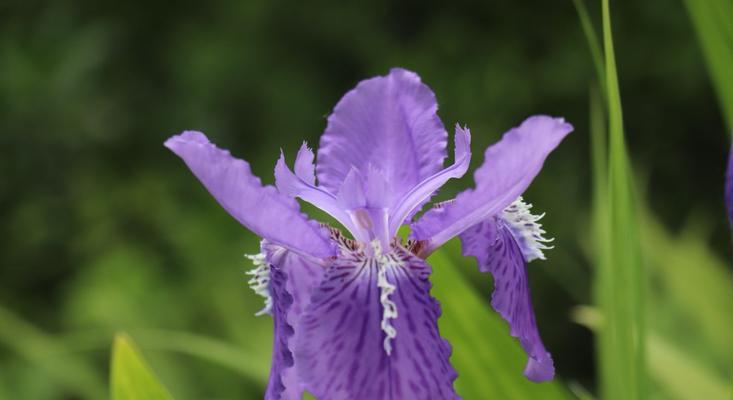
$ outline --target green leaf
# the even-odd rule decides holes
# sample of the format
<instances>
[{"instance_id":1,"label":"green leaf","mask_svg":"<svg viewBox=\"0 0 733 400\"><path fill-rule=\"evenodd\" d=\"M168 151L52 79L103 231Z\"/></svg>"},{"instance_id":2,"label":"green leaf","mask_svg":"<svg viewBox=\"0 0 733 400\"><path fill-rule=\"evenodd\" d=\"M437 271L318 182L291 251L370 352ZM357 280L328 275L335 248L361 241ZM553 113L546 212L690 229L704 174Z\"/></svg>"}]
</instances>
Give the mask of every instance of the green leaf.
<instances>
[{"instance_id":1,"label":"green leaf","mask_svg":"<svg viewBox=\"0 0 733 400\"><path fill-rule=\"evenodd\" d=\"M733 69L733 3L728 0L684 0L706 59L708 70L719 98L720 105L729 130L733 135L733 74L730 73Z\"/></svg>"},{"instance_id":2,"label":"green leaf","mask_svg":"<svg viewBox=\"0 0 733 400\"><path fill-rule=\"evenodd\" d=\"M603 54L601 50L601 46L586 6L584 0L573 0L574 5L578 14L582 29L587 42L599 84L601 85L601 90L605 91L605 72Z\"/></svg>"},{"instance_id":3,"label":"green leaf","mask_svg":"<svg viewBox=\"0 0 733 400\"><path fill-rule=\"evenodd\" d=\"M115 338L113 348L111 370L111 400L172 400L171 395L155 376L150 368L142 358L129 337L124 334L118 334Z\"/></svg>"},{"instance_id":4,"label":"green leaf","mask_svg":"<svg viewBox=\"0 0 733 400\"><path fill-rule=\"evenodd\" d=\"M441 302L443 313L439 321L441 334L451 343L453 350L451 361L459 375L455 388L464 399L566 399L571 397L557 381L534 383L526 379L523 372L527 357L515 339L510 336L508 324L499 317L482 297L488 300L489 292L480 297L457 269L475 268L470 259L456 256L452 258L449 254L460 254L457 243L454 239L430 257L429 261L433 268L432 279L434 283L432 294Z\"/></svg>"},{"instance_id":5,"label":"green leaf","mask_svg":"<svg viewBox=\"0 0 733 400\"><path fill-rule=\"evenodd\" d=\"M95 399L103 397L105 392L103 377L99 375L90 360L68 350L55 338L16 315L10 310L0 304L0 345L8 349L33 366L37 372L39 381L48 378L59 386L56 390L69 390L86 398Z\"/></svg>"},{"instance_id":6,"label":"green leaf","mask_svg":"<svg viewBox=\"0 0 733 400\"><path fill-rule=\"evenodd\" d=\"M596 278L596 296L604 321L600 328L598 337L602 398L635 400L646 398L645 336L644 291L646 279L643 269L637 229L631 170L624 135L622 110L611 27L609 0L602 0L603 39L605 59L605 89L608 120L608 189L607 196L608 206L607 219L604 223L607 235L599 246L606 246L598 251L599 257Z\"/></svg>"}]
</instances>

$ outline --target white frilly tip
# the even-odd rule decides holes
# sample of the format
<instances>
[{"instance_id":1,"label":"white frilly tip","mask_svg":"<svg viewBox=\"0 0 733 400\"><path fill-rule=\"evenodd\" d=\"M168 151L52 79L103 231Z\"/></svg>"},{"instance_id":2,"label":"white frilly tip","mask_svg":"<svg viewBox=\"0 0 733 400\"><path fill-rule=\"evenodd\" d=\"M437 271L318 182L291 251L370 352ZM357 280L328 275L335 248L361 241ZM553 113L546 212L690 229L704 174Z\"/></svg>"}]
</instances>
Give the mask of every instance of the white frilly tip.
<instances>
[{"instance_id":1,"label":"white frilly tip","mask_svg":"<svg viewBox=\"0 0 733 400\"><path fill-rule=\"evenodd\" d=\"M264 254L260 253L260 254L248 255L244 255L253 262L254 268L246 272L246 274L252 276L248 281L249 287L258 295L264 298L265 307L254 315L259 316L267 314L272 315L272 311L273 303L270 291L270 267Z\"/></svg>"}]
</instances>

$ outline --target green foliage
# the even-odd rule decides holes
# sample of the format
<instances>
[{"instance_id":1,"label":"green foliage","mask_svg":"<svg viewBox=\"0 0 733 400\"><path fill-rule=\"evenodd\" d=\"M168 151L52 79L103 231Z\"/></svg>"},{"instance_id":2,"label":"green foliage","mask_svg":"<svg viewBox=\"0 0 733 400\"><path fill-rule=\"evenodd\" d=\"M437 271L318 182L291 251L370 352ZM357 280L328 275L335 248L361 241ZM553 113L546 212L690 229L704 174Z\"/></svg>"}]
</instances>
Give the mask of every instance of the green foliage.
<instances>
[{"instance_id":1,"label":"green foliage","mask_svg":"<svg viewBox=\"0 0 733 400\"><path fill-rule=\"evenodd\" d=\"M0 305L0 343L31 365L34 371L36 381L50 380L63 390L70 390L82 394L87 398L91 399L104 397L105 389L96 371L88 364L86 360L71 351L56 340L15 315L9 310Z\"/></svg>"},{"instance_id":2,"label":"green foliage","mask_svg":"<svg viewBox=\"0 0 733 400\"><path fill-rule=\"evenodd\" d=\"M646 398L645 333L645 307L643 290L646 283L646 277L643 271L638 237L631 171L624 135L622 111L611 28L609 0L603 0L603 37L605 61L605 76L608 117L609 150L608 157L608 200L607 219L604 223L607 228L607 240L598 245L607 247L599 252L596 287L597 299L603 318L599 331L599 348L602 391L604 398L636 400Z\"/></svg>"},{"instance_id":3,"label":"green foliage","mask_svg":"<svg viewBox=\"0 0 733 400\"><path fill-rule=\"evenodd\" d=\"M112 351L110 383L111 381L111 400L173 400L167 389L159 381L137 350L129 337L123 334L119 334L115 337Z\"/></svg>"},{"instance_id":4,"label":"green foliage","mask_svg":"<svg viewBox=\"0 0 733 400\"><path fill-rule=\"evenodd\" d=\"M479 294L468 283L459 270L463 269L476 268L474 260L459 257L460 251L456 239L432 255L428 260L433 267L433 279L434 285L432 293L441 303L443 313L439 321L441 333L454 346L451 360L459 375L456 384L457 392L465 399L475 399L490 398L517 400L540 398L550 400L571 398L557 380L538 384L526 379L522 373L527 357L519 345L518 341L510 336L508 325L498 314L493 311L484 299L489 298L489 293ZM481 275L488 280L489 276Z\"/></svg>"}]
</instances>

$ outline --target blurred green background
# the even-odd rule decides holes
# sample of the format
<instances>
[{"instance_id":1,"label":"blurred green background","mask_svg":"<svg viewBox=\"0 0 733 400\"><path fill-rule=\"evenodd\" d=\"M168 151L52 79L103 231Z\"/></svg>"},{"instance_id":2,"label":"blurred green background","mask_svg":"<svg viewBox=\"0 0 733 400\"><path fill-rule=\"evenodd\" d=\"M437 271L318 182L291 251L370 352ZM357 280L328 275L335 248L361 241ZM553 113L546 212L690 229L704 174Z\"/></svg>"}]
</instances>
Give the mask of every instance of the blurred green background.
<instances>
[{"instance_id":1,"label":"blurred green background","mask_svg":"<svg viewBox=\"0 0 733 400\"><path fill-rule=\"evenodd\" d=\"M591 181L588 98L596 74L572 2L373 1L368 3L309 1L122 2L9 0L0 4L0 399L89 399L106 397L110 345L115 331L128 331L176 399L261 399L269 366L271 319L253 317L263 301L247 288L245 271L252 267L242 254L258 252L258 240L223 211L178 159L161 145L166 138L187 128L205 131L213 141L252 163L253 171L269 183L280 147L292 158L304 138L315 147L333 105L359 81L400 66L416 71L436 93L445 126L465 122L473 133L474 168L482 162L483 149L527 116L538 112L566 117L577 129L551 157L525 198L547 214L543 222L556 241L547 261L530 264L530 278L540 331L556 362L559 386L571 398L597 392L593 335L582 323L594 314L581 306L592 304ZM684 4L672 0L614 3L614 32L627 138L642 203L641 236L649 277L649 336L660 340L649 346L654 398L690 398L676 379L702 380L702 388L731 388L733 308L729 234L721 195L729 140L704 60ZM447 277L435 276L437 299L460 305L464 296L475 296L483 302L475 311L489 313L490 278L476 274L474 260L460 260L455 242L434 268L456 268L475 291L451 291ZM457 358L507 342L508 328L471 335L449 335ZM439 199L448 198L471 182L470 174L441 191ZM508 371L521 380L522 353L516 351L518 368ZM459 380L459 389L468 393L473 383ZM489 386L496 371L487 370L483 377ZM520 390L500 398L523 398Z\"/></svg>"}]
</instances>

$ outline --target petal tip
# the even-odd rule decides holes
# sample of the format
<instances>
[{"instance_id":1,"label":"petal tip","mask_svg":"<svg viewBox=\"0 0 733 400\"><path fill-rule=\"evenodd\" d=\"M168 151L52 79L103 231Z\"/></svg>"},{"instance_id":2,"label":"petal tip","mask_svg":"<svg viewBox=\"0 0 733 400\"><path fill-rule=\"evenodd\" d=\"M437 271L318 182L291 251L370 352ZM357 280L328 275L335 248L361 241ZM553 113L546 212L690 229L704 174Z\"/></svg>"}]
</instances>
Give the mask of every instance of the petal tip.
<instances>
[{"instance_id":1,"label":"petal tip","mask_svg":"<svg viewBox=\"0 0 733 400\"><path fill-rule=\"evenodd\" d=\"M554 379L555 371L553 360L548 352L542 359L536 359L532 357L529 358L525 369L524 374L529 380L538 383L548 381Z\"/></svg>"},{"instance_id":2,"label":"petal tip","mask_svg":"<svg viewBox=\"0 0 733 400\"><path fill-rule=\"evenodd\" d=\"M210 143L206 135L199 131L188 130L176 135L172 136L164 142L164 146L175 152L181 145L190 144L206 144Z\"/></svg>"}]
</instances>

